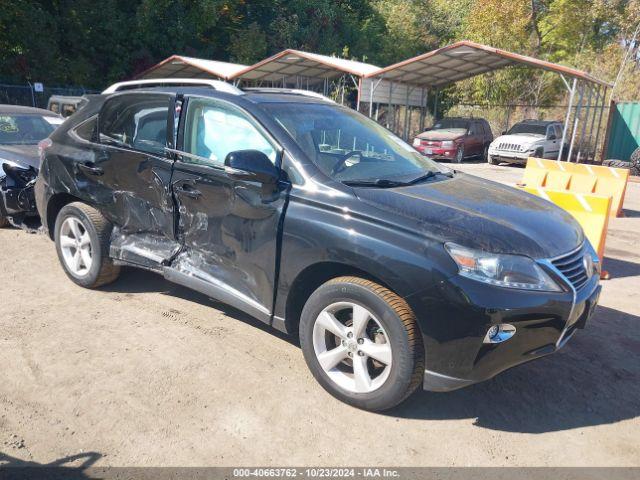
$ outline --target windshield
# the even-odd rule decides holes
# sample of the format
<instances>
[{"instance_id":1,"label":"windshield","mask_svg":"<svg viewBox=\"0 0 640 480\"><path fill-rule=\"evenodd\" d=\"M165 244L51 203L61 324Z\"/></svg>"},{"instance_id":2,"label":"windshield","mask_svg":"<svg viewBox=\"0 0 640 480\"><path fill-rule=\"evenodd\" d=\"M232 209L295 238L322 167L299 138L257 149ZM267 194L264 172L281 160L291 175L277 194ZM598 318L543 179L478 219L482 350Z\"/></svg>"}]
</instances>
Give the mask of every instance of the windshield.
<instances>
[{"instance_id":1,"label":"windshield","mask_svg":"<svg viewBox=\"0 0 640 480\"><path fill-rule=\"evenodd\" d=\"M346 108L335 105L308 103L266 103L261 106L276 119L311 160L327 175L335 180L343 182L377 181L408 182L424 176L431 172L449 173L450 171L418 153L414 148L375 122L358 113Z\"/></svg>"},{"instance_id":2,"label":"windshield","mask_svg":"<svg viewBox=\"0 0 640 480\"><path fill-rule=\"evenodd\" d=\"M508 135L515 134L532 134L545 136L547 128L545 125L541 125L522 123L520 123L513 126L507 133Z\"/></svg>"},{"instance_id":3,"label":"windshield","mask_svg":"<svg viewBox=\"0 0 640 480\"><path fill-rule=\"evenodd\" d=\"M9 145L36 144L50 135L62 120L55 117L46 117L38 115L14 115L0 114L0 144Z\"/></svg>"},{"instance_id":4,"label":"windshield","mask_svg":"<svg viewBox=\"0 0 640 480\"><path fill-rule=\"evenodd\" d=\"M469 127L469 122L463 119L459 119L445 118L435 123L432 129L436 130L437 129L462 129L467 130Z\"/></svg>"}]
</instances>

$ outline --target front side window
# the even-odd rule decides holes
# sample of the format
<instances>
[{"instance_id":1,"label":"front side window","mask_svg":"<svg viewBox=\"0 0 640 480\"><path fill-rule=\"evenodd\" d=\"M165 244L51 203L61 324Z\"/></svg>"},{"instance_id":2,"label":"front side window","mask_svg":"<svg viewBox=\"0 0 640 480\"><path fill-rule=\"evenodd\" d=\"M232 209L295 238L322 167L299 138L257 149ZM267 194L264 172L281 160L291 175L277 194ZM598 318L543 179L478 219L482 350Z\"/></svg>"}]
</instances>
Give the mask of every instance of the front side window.
<instances>
[{"instance_id":1,"label":"front side window","mask_svg":"<svg viewBox=\"0 0 640 480\"><path fill-rule=\"evenodd\" d=\"M327 175L335 180L345 182L412 181L430 172L449 172L446 168L421 155L412 147L377 123L350 109L331 104L321 103L265 103L261 106L268 114L275 118L308 157L312 161Z\"/></svg>"},{"instance_id":2,"label":"front side window","mask_svg":"<svg viewBox=\"0 0 640 480\"><path fill-rule=\"evenodd\" d=\"M563 128L562 126L558 124L559 125L555 125L555 134L557 139L561 139L563 134Z\"/></svg>"},{"instance_id":3,"label":"front side window","mask_svg":"<svg viewBox=\"0 0 640 480\"><path fill-rule=\"evenodd\" d=\"M56 119L56 117L49 117L32 114L0 114L0 145L14 145L35 144L47 137L53 132L57 125L52 121L48 121L49 118Z\"/></svg>"},{"instance_id":4,"label":"front side window","mask_svg":"<svg viewBox=\"0 0 640 480\"><path fill-rule=\"evenodd\" d=\"M121 95L107 100L99 116L99 132L100 142L163 156L166 145L168 112L170 100L169 95L139 94Z\"/></svg>"},{"instance_id":5,"label":"front side window","mask_svg":"<svg viewBox=\"0 0 640 480\"><path fill-rule=\"evenodd\" d=\"M244 112L226 103L210 99L193 98L188 102L184 135L183 149L186 153L195 154L198 158L184 156L183 161L191 163L197 163L216 166L222 166L228 154L235 151L244 150L257 150L263 152L275 165L277 150L260 131Z\"/></svg>"}]
</instances>

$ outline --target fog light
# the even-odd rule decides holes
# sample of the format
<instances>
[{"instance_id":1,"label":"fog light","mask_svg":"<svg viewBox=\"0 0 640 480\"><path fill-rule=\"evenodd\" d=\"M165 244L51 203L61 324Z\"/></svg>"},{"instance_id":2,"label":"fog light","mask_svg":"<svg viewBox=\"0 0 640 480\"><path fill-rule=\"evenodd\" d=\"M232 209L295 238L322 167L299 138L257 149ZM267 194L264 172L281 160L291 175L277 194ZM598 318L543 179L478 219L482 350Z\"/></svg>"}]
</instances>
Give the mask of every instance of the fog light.
<instances>
[{"instance_id":1,"label":"fog light","mask_svg":"<svg viewBox=\"0 0 640 480\"><path fill-rule=\"evenodd\" d=\"M483 343L488 343L492 344L501 343L506 341L513 337L516 332L515 326L508 324L500 324L498 325L494 325L490 327L485 336Z\"/></svg>"}]
</instances>

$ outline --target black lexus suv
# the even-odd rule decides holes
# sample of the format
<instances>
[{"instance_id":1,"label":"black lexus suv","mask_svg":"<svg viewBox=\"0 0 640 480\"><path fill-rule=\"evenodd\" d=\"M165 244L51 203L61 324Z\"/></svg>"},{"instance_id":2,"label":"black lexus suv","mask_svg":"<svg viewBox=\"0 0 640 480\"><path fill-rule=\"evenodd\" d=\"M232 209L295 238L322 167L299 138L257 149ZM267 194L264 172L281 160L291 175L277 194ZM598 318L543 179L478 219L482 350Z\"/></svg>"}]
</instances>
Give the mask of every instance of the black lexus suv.
<instances>
[{"instance_id":1,"label":"black lexus suv","mask_svg":"<svg viewBox=\"0 0 640 480\"><path fill-rule=\"evenodd\" d=\"M145 268L246 312L279 330L298 336L305 359L316 380L335 397L363 409L384 410L399 404L421 385L429 391L448 391L491 378L503 370L556 351L585 323L595 308L600 291L598 258L579 225L569 214L546 201L515 189L448 169L423 156L399 138L363 115L311 93L271 90L235 90L227 87L223 90L183 87L130 91L95 97L41 145L42 160L35 190L37 207L70 280L92 289L116 280L123 265Z\"/></svg>"}]
</instances>

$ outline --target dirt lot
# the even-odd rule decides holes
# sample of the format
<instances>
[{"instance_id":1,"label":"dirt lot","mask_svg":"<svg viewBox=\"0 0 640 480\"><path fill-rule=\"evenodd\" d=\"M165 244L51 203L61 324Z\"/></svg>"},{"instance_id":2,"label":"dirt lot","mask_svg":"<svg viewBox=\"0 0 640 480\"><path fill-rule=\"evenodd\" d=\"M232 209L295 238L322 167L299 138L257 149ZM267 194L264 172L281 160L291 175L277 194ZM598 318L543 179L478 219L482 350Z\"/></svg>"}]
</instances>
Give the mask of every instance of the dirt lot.
<instances>
[{"instance_id":1,"label":"dirt lot","mask_svg":"<svg viewBox=\"0 0 640 480\"><path fill-rule=\"evenodd\" d=\"M312 465L511 466L640 465L640 184L630 184L625 205L627 217L612 220L605 264L613 278L605 283L600 306L592 322L559 353L509 371L488 382L449 394L417 393L406 404L384 415L359 411L334 400L315 383L296 343L238 312L144 271L127 270L115 284L98 291L85 290L68 281L58 264L53 245L46 236L9 229L0 230L0 459L15 465L23 461L45 464L56 461L74 465L73 456L96 466ZM519 180L522 170L471 163L462 169L503 182Z\"/></svg>"}]
</instances>

